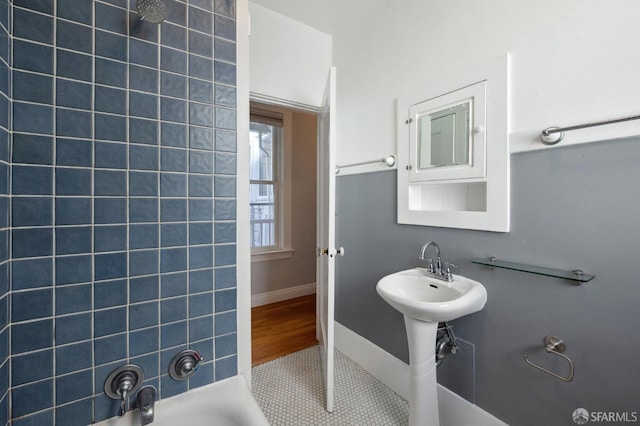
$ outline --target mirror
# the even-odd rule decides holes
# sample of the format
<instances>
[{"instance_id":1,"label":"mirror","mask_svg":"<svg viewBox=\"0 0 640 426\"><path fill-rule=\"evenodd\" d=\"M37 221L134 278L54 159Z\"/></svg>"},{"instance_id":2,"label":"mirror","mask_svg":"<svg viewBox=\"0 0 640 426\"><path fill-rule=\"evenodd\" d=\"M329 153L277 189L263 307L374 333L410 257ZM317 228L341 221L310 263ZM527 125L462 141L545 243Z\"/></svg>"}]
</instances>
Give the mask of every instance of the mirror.
<instances>
[{"instance_id":1,"label":"mirror","mask_svg":"<svg viewBox=\"0 0 640 426\"><path fill-rule=\"evenodd\" d=\"M436 167L459 165L470 165L470 159L471 99L460 104L424 114L419 116L417 125L418 131L418 169L426 169Z\"/></svg>"}]
</instances>

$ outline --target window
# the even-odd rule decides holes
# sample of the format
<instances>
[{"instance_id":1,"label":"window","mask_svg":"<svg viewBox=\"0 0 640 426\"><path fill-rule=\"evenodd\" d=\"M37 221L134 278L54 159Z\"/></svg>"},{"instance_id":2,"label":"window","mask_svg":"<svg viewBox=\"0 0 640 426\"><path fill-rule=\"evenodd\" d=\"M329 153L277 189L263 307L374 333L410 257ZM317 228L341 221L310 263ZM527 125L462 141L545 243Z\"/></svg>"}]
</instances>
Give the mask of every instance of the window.
<instances>
[{"instance_id":1,"label":"window","mask_svg":"<svg viewBox=\"0 0 640 426\"><path fill-rule=\"evenodd\" d=\"M253 260L267 260L290 257L292 250L290 246L290 202L289 197L291 184L288 178L290 167L287 153L289 120L290 114L285 114L280 108L261 106L252 103L250 121L250 229L251 245Z\"/></svg>"}]
</instances>

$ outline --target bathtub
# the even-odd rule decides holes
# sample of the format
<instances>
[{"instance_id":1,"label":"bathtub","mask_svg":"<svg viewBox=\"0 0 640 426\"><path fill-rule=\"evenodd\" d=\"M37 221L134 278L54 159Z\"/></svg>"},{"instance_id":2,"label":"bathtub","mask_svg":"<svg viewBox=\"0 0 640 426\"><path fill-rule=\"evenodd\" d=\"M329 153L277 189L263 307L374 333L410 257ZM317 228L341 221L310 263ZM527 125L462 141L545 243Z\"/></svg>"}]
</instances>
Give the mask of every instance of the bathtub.
<instances>
[{"instance_id":1,"label":"bathtub","mask_svg":"<svg viewBox=\"0 0 640 426\"><path fill-rule=\"evenodd\" d=\"M199 388L190 391L179 395L156 402L154 420L151 426L174 426L179 425L200 426L210 425L223 426L269 426L269 423L255 400L242 376L234 376L234 377ZM139 426L141 422L139 410L133 410L122 417L113 417L96 425L109 426Z\"/></svg>"}]
</instances>

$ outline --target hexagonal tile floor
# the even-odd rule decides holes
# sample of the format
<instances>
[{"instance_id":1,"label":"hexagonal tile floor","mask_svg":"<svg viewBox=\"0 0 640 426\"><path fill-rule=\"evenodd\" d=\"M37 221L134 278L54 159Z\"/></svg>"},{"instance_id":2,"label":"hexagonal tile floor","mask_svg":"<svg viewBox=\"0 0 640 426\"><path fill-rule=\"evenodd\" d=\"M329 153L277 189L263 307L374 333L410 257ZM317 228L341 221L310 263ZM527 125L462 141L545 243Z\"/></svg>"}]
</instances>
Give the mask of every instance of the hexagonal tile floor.
<instances>
[{"instance_id":1,"label":"hexagonal tile floor","mask_svg":"<svg viewBox=\"0 0 640 426\"><path fill-rule=\"evenodd\" d=\"M335 352L335 387L334 412L330 413L325 410L319 348L315 346L252 368L253 393L272 426L325 425L356 426L395 426L408 424L408 403L395 393L340 352Z\"/></svg>"}]
</instances>

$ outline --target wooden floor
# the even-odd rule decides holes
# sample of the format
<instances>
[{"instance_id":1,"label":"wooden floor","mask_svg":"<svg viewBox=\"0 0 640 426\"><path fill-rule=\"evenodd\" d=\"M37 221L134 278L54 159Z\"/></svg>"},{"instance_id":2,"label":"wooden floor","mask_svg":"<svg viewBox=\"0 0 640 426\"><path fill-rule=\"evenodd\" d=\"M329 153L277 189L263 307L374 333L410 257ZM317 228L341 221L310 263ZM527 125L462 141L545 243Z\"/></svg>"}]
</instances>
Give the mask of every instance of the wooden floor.
<instances>
[{"instance_id":1,"label":"wooden floor","mask_svg":"<svg viewBox=\"0 0 640 426\"><path fill-rule=\"evenodd\" d=\"M256 366L317 344L316 335L315 294L252 308L252 366Z\"/></svg>"}]
</instances>

